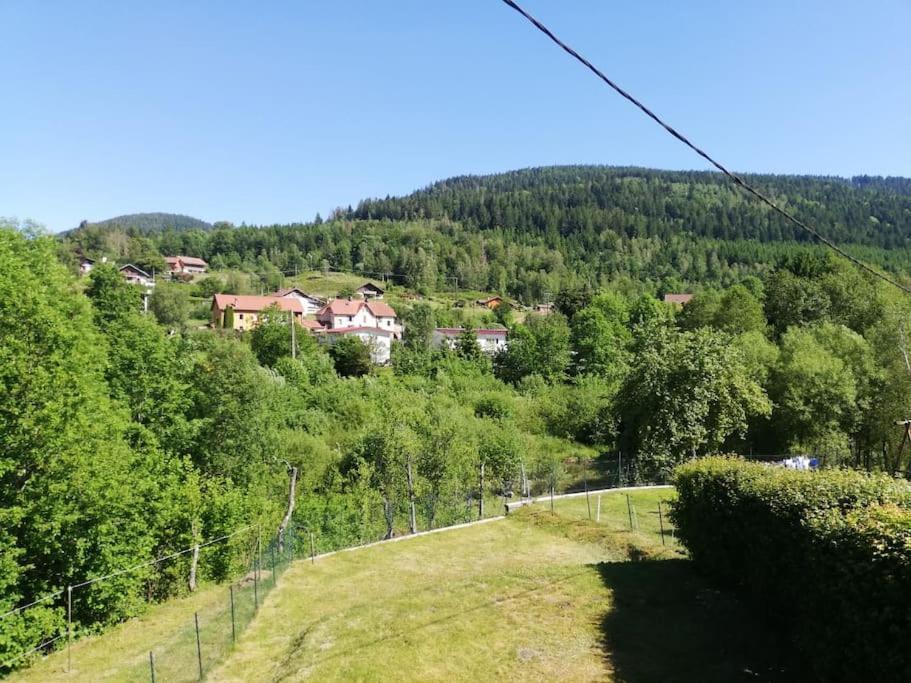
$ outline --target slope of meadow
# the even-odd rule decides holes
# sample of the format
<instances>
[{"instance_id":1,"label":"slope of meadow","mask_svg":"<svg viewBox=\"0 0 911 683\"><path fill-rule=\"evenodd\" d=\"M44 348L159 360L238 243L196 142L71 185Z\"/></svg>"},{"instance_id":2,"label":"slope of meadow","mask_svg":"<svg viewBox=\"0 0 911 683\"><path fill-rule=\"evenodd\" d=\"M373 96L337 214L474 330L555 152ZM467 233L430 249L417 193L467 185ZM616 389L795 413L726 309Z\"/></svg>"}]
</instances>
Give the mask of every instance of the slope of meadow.
<instances>
[{"instance_id":1,"label":"slope of meadow","mask_svg":"<svg viewBox=\"0 0 911 683\"><path fill-rule=\"evenodd\" d=\"M667 525L663 544L659 533L658 504L674 495L667 487L632 493L634 531L629 528L630 513L624 493L602 494L599 521L589 520L585 497L557 500L552 514L547 500L502 520L338 554L315 560L299 560L286 571L234 648L221 663L206 667L208 681L361 680L565 680L681 681L792 680L799 678L787 659L787 649L733 598L710 588L693 571ZM73 673L65 674L66 652L57 653L12 678L18 681L77 680L140 680L151 643L160 643L218 593L214 589L158 607L102 636L75 643ZM158 655L159 680L196 680L195 659L186 655L183 668L168 667L166 651ZM593 519L598 513L597 496L591 497ZM192 643L186 643L181 654L193 653Z\"/></svg>"}]
</instances>

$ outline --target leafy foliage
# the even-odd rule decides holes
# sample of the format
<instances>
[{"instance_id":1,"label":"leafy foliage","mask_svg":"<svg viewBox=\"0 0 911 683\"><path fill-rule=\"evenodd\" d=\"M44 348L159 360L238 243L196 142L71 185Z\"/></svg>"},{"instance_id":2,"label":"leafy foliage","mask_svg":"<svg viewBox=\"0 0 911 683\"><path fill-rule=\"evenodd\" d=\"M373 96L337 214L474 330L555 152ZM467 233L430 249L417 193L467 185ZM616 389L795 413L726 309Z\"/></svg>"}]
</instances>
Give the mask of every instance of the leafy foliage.
<instances>
[{"instance_id":1,"label":"leafy foliage","mask_svg":"<svg viewBox=\"0 0 911 683\"><path fill-rule=\"evenodd\" d=\"M679 495L672 512L681 539L702 569L728 585L737 586L791 635L820 680L833 681L877 680L902 682L911 674L911 657L903 646L909 635L907 582L911 579L911 486L887 477L844 471L809 473L775 469L731 459L703 459L681 466L674 476Z\"/></svg>"}]
</instances>

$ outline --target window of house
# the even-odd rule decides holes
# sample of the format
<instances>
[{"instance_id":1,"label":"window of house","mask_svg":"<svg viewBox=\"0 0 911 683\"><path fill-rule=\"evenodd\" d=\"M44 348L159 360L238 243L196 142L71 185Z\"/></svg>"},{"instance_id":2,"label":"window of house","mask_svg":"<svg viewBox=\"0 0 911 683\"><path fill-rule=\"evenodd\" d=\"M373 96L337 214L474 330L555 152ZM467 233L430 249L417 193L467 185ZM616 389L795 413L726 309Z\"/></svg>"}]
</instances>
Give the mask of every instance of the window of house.
<instances>
[{"instance_id":1,"label":"window of house","mask_svg":"<svg viewBox=\"0 0 911 683\"><path fill-rule=\"evenodd\" d=\"M242 313L241 312L238 316L239 320L244 320L244 314Z\"/></svg>"}]
</instances>

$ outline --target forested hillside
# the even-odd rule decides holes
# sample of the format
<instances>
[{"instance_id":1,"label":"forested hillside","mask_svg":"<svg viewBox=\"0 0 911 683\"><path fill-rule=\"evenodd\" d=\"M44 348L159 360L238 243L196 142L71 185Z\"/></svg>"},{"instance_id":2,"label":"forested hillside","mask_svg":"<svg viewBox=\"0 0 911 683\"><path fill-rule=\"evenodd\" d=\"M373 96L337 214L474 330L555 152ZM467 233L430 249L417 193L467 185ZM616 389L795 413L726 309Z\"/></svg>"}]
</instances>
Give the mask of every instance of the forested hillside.
<instances>
[{"instance_id":1,"label":"forested hillside","mask_svg":"<svg viewBox=\"0 0 911 683\"><path fill-rule=\"evenodd\" d=\"M708 285L733 285L749 276L763 277L794 255L821 255L821 247L712 173L579 166L531 169L493 176L464 177L442 181L404 198L363 201L356 209L336 210L330 220L302 224L196 230L166 230L152 234L120 229L74 233L67 238L70 254L106 255L150 268L161 268L160 255L180 253L205 257L215 268L235 268L258 274L265 284L285 274L314 269L349 271L387 279L424 292L462 289L500 292L529 303L552 299L562 288L581 285L620 288L628 292L696 291ZM911 271L911 197L907 178L828 178L761 176L752 179L777 199L863 260L900 276Z\"/></svg>"},{"instance_id":2,"label":"forested hillside","mask_svg":"<svg viewBox=\"0 0 911 683\"><path fill-rule=\"evenodd\" d=\"M808 236L763 205L750 199L720 173L671 171L593 166L535 168L488 176L464 176L443 180L403 198L362 201L352 215L358 218L410 219L446 217L483 230L502 228L550 236L571 235L589 242L606 229L629 238L657 237L665 239L677 234L725 240L806 241ZM861 177L850 180L832 177L746 175L748 180L798 216L819 228L834 241L890 248L906 247L911 233L911 180Z\"/></svg>"},{"instance_id":3,"label":"forested hillside","mask_svg":"<svg viewBox=\"0 0 911 683\"><path fill-rule=\"evenodd\" d=\"M144 233L158 232L166 230L212 229L212 224L190 216L179 214L153 212L124 215L96 222L84 221L78 229L94 228L107 229L135 230Z\"/></svg>"}]
</instances>

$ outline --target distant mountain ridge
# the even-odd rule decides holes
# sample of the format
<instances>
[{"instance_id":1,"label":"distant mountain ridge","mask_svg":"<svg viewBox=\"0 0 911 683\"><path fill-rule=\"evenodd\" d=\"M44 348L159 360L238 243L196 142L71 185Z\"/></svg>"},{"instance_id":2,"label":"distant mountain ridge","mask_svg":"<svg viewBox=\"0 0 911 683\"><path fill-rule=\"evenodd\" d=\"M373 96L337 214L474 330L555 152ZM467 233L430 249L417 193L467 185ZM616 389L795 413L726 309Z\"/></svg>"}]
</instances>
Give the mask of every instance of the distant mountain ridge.
<instances>
[{"instance_id":1,"label":"distant mountain ridge","mask_svg":"<svg viewBox=\"0 0 911 683\"><path fill-rule=\"evenodd\" d=\"M585 236L590 243L607 230L629 238L669 237L678 234L722 240L753 239L761 242L809 241L808 235L759 203L751 200L720 173L705 171L671 171L632 167L576 165L529 168L490 175L463 175L439 181L406 196L363 200L348 218L390 220L450 219L474 230L508 230L515 234L549 235L553 240L570 235ZM911 247L911 178L864 176L853 177L744 174L745 178L779 203L838 242L874 246L889 249Z\"/></svg>"},{"instance_id":2,"label":"distant mountain ridge","mask_svg":"<svg viewBox=\"0 0 911 683\"><path fill-rule=\"evenodd\" d=\"M106 229L135 230L144 234L163 232L167 230L183 231L188 230L213 230L213 224L204 221L187 215L159 212L151 212L123 215L96 222L83 222L76 230L87 227Z\"/></svg>"}]
</instances>

